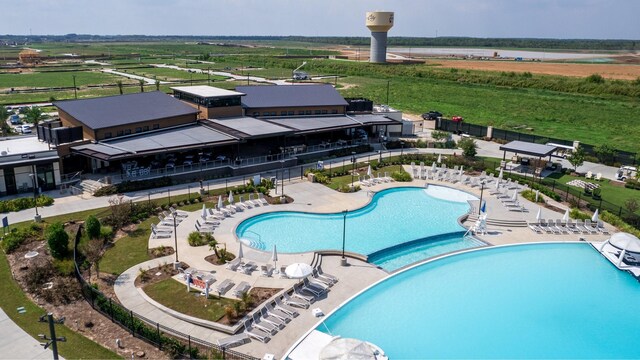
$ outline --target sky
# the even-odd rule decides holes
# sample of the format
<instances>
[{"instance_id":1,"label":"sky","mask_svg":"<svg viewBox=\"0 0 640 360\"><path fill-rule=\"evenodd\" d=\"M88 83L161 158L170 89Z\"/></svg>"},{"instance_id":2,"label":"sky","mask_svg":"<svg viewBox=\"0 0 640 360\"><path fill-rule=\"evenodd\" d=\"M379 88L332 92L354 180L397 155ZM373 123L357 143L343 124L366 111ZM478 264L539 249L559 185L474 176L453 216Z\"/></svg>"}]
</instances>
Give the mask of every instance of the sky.
<instances>
[{"instance_id":1,"label":"sky","mask_svg":"<svg viewBox=\"0 0 640 360\"><path fill-rule=\"evenodd\" d=\"M640 0L100 0L0 0L0 34L21 34L60 35L70 33L108 35L142 34L147 35L231 35L369 36L369 32L364 25L366 11L381 10L395 12L395 24L388 36L432 37L437 36L621 39L640 39L640 26L636 20L640 11Z\"/></svg>"}]
</instances>

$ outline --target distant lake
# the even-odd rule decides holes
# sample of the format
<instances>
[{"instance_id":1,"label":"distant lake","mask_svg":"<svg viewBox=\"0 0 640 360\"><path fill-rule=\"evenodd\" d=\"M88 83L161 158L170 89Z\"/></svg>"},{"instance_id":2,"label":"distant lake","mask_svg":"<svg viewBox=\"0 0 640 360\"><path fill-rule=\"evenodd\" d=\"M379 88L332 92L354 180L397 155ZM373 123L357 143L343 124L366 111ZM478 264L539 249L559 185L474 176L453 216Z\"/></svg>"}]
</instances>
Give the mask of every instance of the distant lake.
<instances>
[{"instance_id":1,"label":"distant lake","mask_svg":"<svg viewBox=\"0 0 640 360\"><path fill-rule=\"evenodd\" d=\"M521 57L524 59L558 60L563 59L581 59L597 57L602 57L602 54L594 53L549 52L539 51L504 50L498 49L466 48L456 48L408 47L390 47L387 52L396 53L409 53L417 55L452 55L463 56L486 57L493 57L494 52L497 52L500 57L512 58Z\"/></svg>"}]
</instances>

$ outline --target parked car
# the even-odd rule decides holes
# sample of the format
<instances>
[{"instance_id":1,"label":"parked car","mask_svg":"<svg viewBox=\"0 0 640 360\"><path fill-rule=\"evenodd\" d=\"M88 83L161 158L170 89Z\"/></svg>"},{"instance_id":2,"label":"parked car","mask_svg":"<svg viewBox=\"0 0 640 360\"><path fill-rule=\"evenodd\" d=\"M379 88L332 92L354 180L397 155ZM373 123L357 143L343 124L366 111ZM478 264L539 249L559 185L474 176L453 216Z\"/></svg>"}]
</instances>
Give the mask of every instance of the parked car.
<instances>
[{"instance_id":1,"label":"parked car","mask_svg":"<svg viewBox=\"0 0 640 360\"><path fill-rule=\"evenodd\" d=\"M21 124L21 122L20 118L18 114L13 114L15 115L11 115L10 120L11 124L13 125L17 125Z\"/></svg>"},{"instance_id":2,"label":"parked car","mask_svg":"<svg viewBox=\"0 0 640 360\"><path fill-rule=\"evenodd\" d=\"M25 124L23 125L17 126L13 129L18 133L27 134L32 133L32 130L30 126Z\"/></svg>"},{"instance_id":3,"label":"parked car","mask_svg":"<svg viewBox=\"0 0 640 360\"><path fill-rule=\"evenodd\" d=\"M463 117L459 116L453 116L451 119L452 121L457 122L461 122L463 121Z\"/></svg>"},{"instance_id":4,"label":"parked car","mask_svg":"<svg viewBox=\"0 0 640 360\"><path fill-rule=\"evenodd\" d=\"M422 118L425 120L435 120L439 117L442 117L443 115L443 114L437 111L433 110L429 111L429 112L422 114Z\"/></svg>"}]
</instances>

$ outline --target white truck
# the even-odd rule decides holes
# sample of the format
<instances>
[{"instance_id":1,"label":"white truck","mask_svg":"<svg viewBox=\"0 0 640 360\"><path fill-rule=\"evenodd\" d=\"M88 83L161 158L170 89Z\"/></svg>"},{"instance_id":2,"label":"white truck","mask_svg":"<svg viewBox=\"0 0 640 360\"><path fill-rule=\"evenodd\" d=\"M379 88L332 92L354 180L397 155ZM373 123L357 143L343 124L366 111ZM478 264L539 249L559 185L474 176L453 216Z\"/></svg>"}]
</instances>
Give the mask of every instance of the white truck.
<instances>
[{"instance_id":1,"label":"white truck","mask_svg":"<svg viewBox=\"0 0 640 360\"><path fill-rule=\"evenodd\" d=\"M621 181L625 181L628 178L636 178L638 174L637 172L637 168L632 166L621 166L616 173L616 179Z\"/></svg>"}]
</instances>

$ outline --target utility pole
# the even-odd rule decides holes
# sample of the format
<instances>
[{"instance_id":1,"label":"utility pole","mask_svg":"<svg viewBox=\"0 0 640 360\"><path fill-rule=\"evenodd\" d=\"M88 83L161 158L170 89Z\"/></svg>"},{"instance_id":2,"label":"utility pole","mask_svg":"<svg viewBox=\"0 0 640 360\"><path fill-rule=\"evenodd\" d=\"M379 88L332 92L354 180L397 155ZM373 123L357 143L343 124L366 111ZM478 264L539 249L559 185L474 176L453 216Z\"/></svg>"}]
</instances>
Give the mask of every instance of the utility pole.
<instances>
[{"instance_id":1,"label":"utility pole","mask_svg":"<svg viewBox=\"0 0 640 360\"><path fill-rule=\"evenodd\" d=\"M209 86L210 84L210 74L211 76L210 71L210 67L207 67L208 83Z\"/></svg>"},{"instance_id":2,"label":"utility pole","mask_svg":"<svg viewBox=\"0 0 640 360\"><path fill-rule=\"evenodd\" d=\"M66 342L66 337L56 337L55 330L53 315L52 313L48 313L46 316L47 318L46 320L44 315L40 317L39 322L47 322L47 320L49 324L50 338L43 334L39 334L38 337L44 340L48 340L49 342L39 344L46 349L51 346L53 354L53 360L58 360L59 359L57 347L57 341ZM64 321L64 317L56 322L61 323L65 322Z\"/></svg>"},{"instance_id":3,"label":"utility pole","mask_svg":"<svg viewBox=\"0 0 640 360\"><path fill-rule=\"evenodd\" d=\"M390 80L388 80L387 83L387 88L386 101L386 105L389 105L389 94L390 84Z\"/></svg>"},{"instance_id":4,"label":"utility pole","mask_svg":"<svg viewBox=\"0 0 640 360\"><path fill-rule=\"evenodd\" d=\"M77 94L76 79L76 75L72 75L73 79L74 92L74 96L76 100L77 98Z\"/></svg>"}]
</instances>

